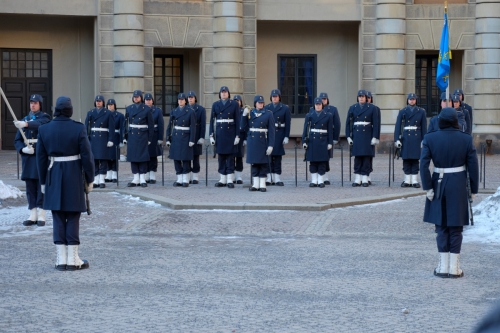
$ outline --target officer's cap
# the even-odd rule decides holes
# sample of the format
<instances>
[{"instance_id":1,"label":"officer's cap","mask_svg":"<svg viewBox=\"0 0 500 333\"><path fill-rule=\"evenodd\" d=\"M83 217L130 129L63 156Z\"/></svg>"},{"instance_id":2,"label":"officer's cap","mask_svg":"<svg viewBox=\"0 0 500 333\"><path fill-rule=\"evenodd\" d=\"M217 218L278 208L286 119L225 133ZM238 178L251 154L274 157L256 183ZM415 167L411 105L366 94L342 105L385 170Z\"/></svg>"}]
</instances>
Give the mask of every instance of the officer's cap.
<instances>
[{"instance_id":1,"label":"officer's cap","mask_svg":"<svg viewBox=\"0 0 500 333\"><path fill-rule=\"evenodd\" d=\"M195 91L189 91L187 95L189 97L197 97Z\"/></svg>"},{"instance_id":2,"label":"officer's cap","mask_svg":"<svg viewBox=\"0 0 500 333\"><path fill-rule=\"evenodd\" d=\"M325 92L321 92L319 96L319 98L323 99L324 98L328 99L329 98L327 93Z\"/></svg>"},{"instance_id":3,"label":"officer's cap","mask_svg":"<svg viewBox=\"0 0 500 333\"><path fill-rule=\"evenodd\" d=\"M440 99L441 101L451 99L451 97L450 95L448 99L446 93L446 92L442 92L444 93L441 93Z\"/></svg>"},{"instance_id":4,"label":"officer's cap","mask_svg":"<svg viewBox=\"0 0 500 333\"><path fill-rule=\"evenodd\" d=\"M230 92L228 87L227 86L223 86L221 87L219 92L221 92L225 91L229 93Z\"/></svg>"},{"instance_id":5,"label":"officer's cap","mask_svg":"<svg viewBox=\"0 0 500 333\"><path fill-rule=\"evenodd\" d=\"M462 89L458 88L457 90L456 88L453 94L456 95L462 95L464 94Z\"/></svg>"},{"instance_id":6,"label":"officer's cap","mask_svg":"<svg viewBox=\"0 0 500 333\"><path fill-rule=\"evenodd\" d=\"M151 93L147 93L144 95L144 99L147 100L149 99L154 100L154 99Z\"/></svg>"},{"instance_id":7,"label":"officer's cap","mask_svg":"<svg viewBox=\"0 0 500 333\"><path fill-rule=\"evenodd\" d=\"M182 99L186 100L187 98L186 94L184 93L179 93L178 95L178 99Z\"/></svg>"},{"instance_id":8,"label":"officer's cap","mask_svg":"<svg viewBox=\"0 0 500 333\"><path fill-rule=\"evenodd\" d=\"M254 104L257 103L264 103L264 99L262 95L256 95L254 98Z\"/></svg>"},{"instance_id":9,"label":"officer's cap","mask_svg":"<svg viewBox=\"0 0 500 333\"><path fill-rule=\"evenodd\" d=\"M372 98L372 93L370 91L366 91L366 97ZM359 97L359 94L358 95Z\"/></svg>"},{"instance_id":10,"label":"officer's cap","mask_svg":"<svg viewBox=\"0 0 500 333\"><path fill-rule=\"evenodd\" d=\"M438 116L439 119L450 122L458 121L458 117L457 112L454 108L448 107L442 109Z\"/></svg>"},{"instance_id":11,"label":"officer's cap","mask_svg":"<svg viewBox=\"0 0 500 333\"><path fill-rule=\"evenodd\" d=\"M41 95L37 94L34 94L30 96L30 101L38 102L42 103L43 101L43 99Z\"/></svg>"},{"instance_id":12,"label":"officer's cap","mask_svg":"<svg viewBox=\"0 0 500 333\"><path fill-rule=\"evenodd\" d=\"M459 96L455 94L455 95L452 96L451 99L453 102L460 102L460 98Z\"/></svg>"},{"instance_id":13,"label":"officer's cap","mask_svg":"<svg viewBox=\"0 0 500 333\"><path fill-rule=\"evenodd\" d=\"M55 109L54 116L65 115L63 116L71 117L73 113L73 107L70 98L65 96L61 96L57 99Z\"/></svg>"},{"instance_id":14,"label":"officer's cap","mask_svg":"<svg viewBox=\"0 0 500 333\"><path fill-rule=\"evenodd\" d=\"M142 97L142 93L143 94L141 90L135 90L133 93L133 97Z\"/></svg>"},{"instance_id":15,"label":"officer's cap","mask_svg":"<svg viewBox=\"0 0 500 333\"><path fill-rule=\"evenodd\" d=\"M276 96L281 96L281 93L279 89L274 89L273 91L272 89L271 96L271 97Z\"/></svg>"},{"instance_id":16,"label":"officer's cap","mask_svg":"<svg viewBox=\"0 0 500 333\"><path fill-rule=\"evenodd\" d=\"M116 108L116 103L114 99L108 99L107 103L105 104L107 105L111 105L111 104L115 105Z\"/></svg>"},{"instance_id":17,"label":"officer's cap","mask_svg":"<svg viewBox=\"0 0 500 333\"><path fill-rule=\"evenodd\" d=\"M95 97L95 101L102 101L104 104L105 100L104 96L100 95L98 95Z\"/></svg>"},{"instance_id":18,"label":"officer's cap","mask_svg":"<svg viewBox=\"0 0 500 333\"><path fill-rule=\"evenodd\" d=\"M357 94L357 96L367 96L367 92L364 90L359 90Z\"/></svg>"},{"instance_id":19,"label":"officer's cap","mask_svg":"<svg viewBox=\"0 0 500 333\"><path fill-rule=\"evenodd\" d=\"M318 97L317 96L314 100L314 104L322 104L322 98Z\"/></svg>"},{"instance_id":20,"label":"officer's cap","mask_svg":"<svg viewBox=\"0 0 500 333\"><path fill-rule=\"evenodd\" d=\"M235 95L233 99L236 100L242 101L242 97L239 95Z\"/></svg>"},{"instance_id":21,"label":"officer's cap","mask_svg":"<svg viewBox=\"0 0 500 333\"><path fill-rule=\"evenodd\" d=\"M415 100L417 99L417 95L414 93L409 93L407 99L415 99Z\"/></svg>"}]
</instances>

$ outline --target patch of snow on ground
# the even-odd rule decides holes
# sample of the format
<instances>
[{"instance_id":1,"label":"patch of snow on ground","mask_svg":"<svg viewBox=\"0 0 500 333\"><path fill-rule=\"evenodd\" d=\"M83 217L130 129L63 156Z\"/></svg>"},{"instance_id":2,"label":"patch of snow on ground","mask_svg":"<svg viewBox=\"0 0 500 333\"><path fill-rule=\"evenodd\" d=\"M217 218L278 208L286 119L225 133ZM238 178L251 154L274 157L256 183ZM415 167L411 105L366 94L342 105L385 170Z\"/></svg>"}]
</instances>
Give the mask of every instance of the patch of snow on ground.
<instances>
[{"instance_id":1,"label":"patch of snow on ground","mask_svg":"<svg viewBox=\"0 0 500 333\"><path fill-rule=\"evenodd\" d=\"M474 218L474 226L468 226L464 231L464 235L463 242L470 242L495 243L500 243L500 188L498 188L496 193L486 198L473 208Z\"/></svg>"},{"instance_id":2,"label":"patch of snow on ground","mask_svg":"<svg viewBox=\"0 0 500 333\"><path fill-rule=\"evenodd\" d=\"M23 192L22 192L17 188L13 186L5 184L0 179L0 199L4 200L5 199L11 198L15 199L20 197L23 196Z\"/></svg>"}]
</instances>

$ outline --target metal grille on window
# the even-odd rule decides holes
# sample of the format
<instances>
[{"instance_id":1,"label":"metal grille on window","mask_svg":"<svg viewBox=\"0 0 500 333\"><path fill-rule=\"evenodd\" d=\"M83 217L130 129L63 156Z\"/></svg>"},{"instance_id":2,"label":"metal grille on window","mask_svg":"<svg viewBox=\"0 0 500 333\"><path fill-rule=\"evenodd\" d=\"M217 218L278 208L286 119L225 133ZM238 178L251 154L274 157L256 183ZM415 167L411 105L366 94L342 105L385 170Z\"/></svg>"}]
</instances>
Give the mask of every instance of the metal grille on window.
<instances>
[{"instance_id":1,"label":"metal grille on window","mask_svg":"<svg viewBox=\"0 0 500 333\"><path fill-rule=\"evenodd\" d=\"M436 75L438 59L437 55L419 55L416 57L415 92L418 97L418 105L426 110L427 117L431 117L437 115L440 110L440 94L439 89L436 84Z\"/></svg>"},{"instance_id":2,"label":"metal grille on window","mask_svg":"<svg viewBox=\"0 0 500 333\"><path fill-rule=\"evenodd\" d=\"M173 109L177 106L177 95L183 90L183 60L182 56L155 55L154 68L154 87L155 101L156 105L162 108L165 116L168 116Z\"/></svg>"},{"instance_id":3,"label":"metal grille on window","mask_svg":"<svg viewBox=\"0 0 500 333\"><path fill-rule=\"evenodd\" d=\"M49 78L49 56L48 52L38 51L2 51L2 78Z\"/></svg>"}]
</instances>

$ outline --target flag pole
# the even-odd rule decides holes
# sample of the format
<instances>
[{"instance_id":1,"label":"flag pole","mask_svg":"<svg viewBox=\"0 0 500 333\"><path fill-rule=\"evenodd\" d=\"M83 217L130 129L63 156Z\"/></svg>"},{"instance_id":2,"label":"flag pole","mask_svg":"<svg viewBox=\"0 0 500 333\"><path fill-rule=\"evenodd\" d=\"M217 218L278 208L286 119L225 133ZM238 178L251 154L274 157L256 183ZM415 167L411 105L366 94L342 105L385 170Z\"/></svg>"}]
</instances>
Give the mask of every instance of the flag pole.
<instances>
[{"instance_id":1,"label":"flag pole","mask_svg":"<svg viewBox=\"0 0 500 333\"><path fill-rule=\"evenodd\" d=\"M450 64L450 69L448 75L448 84L446 90L446 97L448 101L448 105L449 104L451 103L451 107L453 107L453 105L450 99L449 89L451 81L450 82L451 66L451 61ZM446 24L448 27L449 30L448 19L448 4L446 0L444 3L444 9L446 16ZM449 47L448 45L448 49L449 51ZM451 60L451 57L450 58Z\"/></svg>"}]
</instances>

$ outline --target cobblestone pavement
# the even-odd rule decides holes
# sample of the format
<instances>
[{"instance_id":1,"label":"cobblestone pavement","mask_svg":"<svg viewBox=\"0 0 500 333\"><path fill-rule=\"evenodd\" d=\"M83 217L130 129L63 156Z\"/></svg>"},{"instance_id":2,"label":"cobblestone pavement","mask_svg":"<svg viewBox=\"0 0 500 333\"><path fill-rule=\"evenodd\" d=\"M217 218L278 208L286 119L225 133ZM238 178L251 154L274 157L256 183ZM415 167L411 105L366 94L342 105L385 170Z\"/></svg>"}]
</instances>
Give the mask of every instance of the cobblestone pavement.
<instances>
[{"instance_id":1,"label":"cobblestone pavement","mask_svg":"<svg viewBox=\"0 0 500 333\"><path fill-rule=\"evenodd\" d=\"M438 259L432 225L422 222L424 197L415 197L378 204L348 207L318 212L302 211L172 211L153 202L146 202L131 196L110 192L92 193L93 215L82 215L80 255L90 261L90 269L79 272L58 272L53 267L55 258L50 215L46 227L22 227L20 222L27 217L26 207L9 201L0 211L0 332L121 332L126 331L187 332L470 332L481 317L500 297L500 245L464 242L461 260L465 275L462 279L438 279L432 273Z\"/></svg>"}]
</instances>

